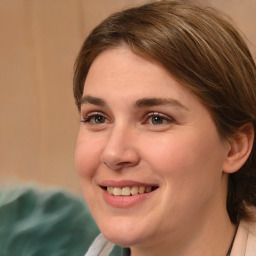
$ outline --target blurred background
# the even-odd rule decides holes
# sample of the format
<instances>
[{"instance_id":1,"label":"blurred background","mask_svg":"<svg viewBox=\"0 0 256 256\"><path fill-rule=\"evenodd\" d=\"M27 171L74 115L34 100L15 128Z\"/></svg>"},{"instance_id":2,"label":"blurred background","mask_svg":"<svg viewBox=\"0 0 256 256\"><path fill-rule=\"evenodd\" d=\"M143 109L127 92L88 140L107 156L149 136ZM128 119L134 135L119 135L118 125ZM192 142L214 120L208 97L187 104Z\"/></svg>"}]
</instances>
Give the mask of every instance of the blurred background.
<instances>
[{"instance_id":1,"label":"blurred background","mask_svg":"<svg viewBox=\"0 0 256 256\"><path fill-rule=\"evenodd\" d=\"M55 186L62 187L80 195L79 183L75 172L74 157L76 138L79 125L79 116L73 100L72 89L72 82L73 64L80 47L84 39L92 29L103 19L113 12L135 5L148 2L143 0L0 0L0 187L12 186L18 184L34 183L44 186ZM238 28L244 35L254 57L256 60L256 0L199 0L221 10L228 14Z\"/></svg>"}]
</instances>

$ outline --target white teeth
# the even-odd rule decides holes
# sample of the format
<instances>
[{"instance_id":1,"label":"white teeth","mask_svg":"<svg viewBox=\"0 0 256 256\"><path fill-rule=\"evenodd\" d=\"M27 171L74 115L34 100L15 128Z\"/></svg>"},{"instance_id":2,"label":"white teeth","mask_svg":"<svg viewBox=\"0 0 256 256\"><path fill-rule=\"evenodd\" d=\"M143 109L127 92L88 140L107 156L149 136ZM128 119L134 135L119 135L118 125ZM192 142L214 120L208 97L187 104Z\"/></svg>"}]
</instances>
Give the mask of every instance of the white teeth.
<instances>
[{"instance_id":1,"label":"white teeth","mask_svg":"<svg viewBox=\"0 0 256 256\"><path fill-rule=\"evenodd\" d=\"M122 195L122 189L118 187L114 187L116 188L113 188L113 195L118 196Z\"/></svg>"},{"instance_id":2,"label":"white teeth","mask_svg":"<svg viewBox=\"0 0 256 256\"><path fill-rule=\"evenodd\" d=\"M145 191L145 187L140 186L139 189L139 194L143 194Z\"/></svg>"},{"instance_id":3,"label":"white teeth","mask_svg":"<svg viewBox=\"0 0 256 256\"><path fill-rule=\"evenodd\" d=\"M109 194L113 194L113 187L107 187L107 190Z\"/></svg>"},{"instance_id":4,"label":"white teeth","mask_svg":"<svg viewBox=\"0 0 256 256\"><path fill-rule=\"evenodd\" d=\"M130 194L130 187L126 187L122 188L122 196L129 196Z\"/></svg>"},{"instance_id":5,"label":"white teeth","mask_svg":"<svg viewBox=\"0 0 256 256\"><path fill-rule=\"evenodd\" d=\"M132 187L130 193L132 194L130 195L134 195L138 194L139 188L140 187Z\"/></svg>"},{"instance_id":6,"label":"white teeth","mask_svg":"<svg viewBox=\"0 0 256 256\"><path fill-rule=\"evenodd\" d=\"M127 196L141 194L148 193L152 191L152 186L146 186L148 187L140 186L141 187L135 186L131 186L133 187L122 187L124 188L116 187L107 187L107 192L112 195L117 196Z\"/></svg>"}]
</instances>

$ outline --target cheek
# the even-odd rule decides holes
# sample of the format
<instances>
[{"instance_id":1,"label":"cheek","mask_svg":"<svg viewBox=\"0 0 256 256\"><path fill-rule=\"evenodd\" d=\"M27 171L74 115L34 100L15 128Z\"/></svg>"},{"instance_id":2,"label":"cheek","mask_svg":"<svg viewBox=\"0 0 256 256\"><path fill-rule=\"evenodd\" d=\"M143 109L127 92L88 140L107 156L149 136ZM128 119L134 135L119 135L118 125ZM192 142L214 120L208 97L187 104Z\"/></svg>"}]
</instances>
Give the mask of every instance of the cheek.
<instances>
[{"instance_id":1,"label":"cheek","mask_svg":"<svg viewBox=\"0 0 256 256\"><path fill-rule=\"evenodd\" d=\"M85 199L92 213L94 212L95 203L97 206L97 200L95 197L95 186L93 186L94 182L94 178L97 172L97 168L99 164L100 154L100 144L92 139L92 137L85 136L81 131L78 136L76 148L75 159L76 170L78 174L81 186Z\"/></svg>"},{"instance_id":2,"label":"cheek","mask_svg":"<svg viewBox=\"0 0 256 256\"><path fill-rule=\"evenodd\" d=\"M100 145L97 140L92 140L92 139L85 136L80 132L78 136L75 155L75 163L77 172L80 177L89 178L93 176L99 163L100 153Z\"/></svg>"},{"instance_id":3,"label":"cheek","mask_svg":"<svg viewBox=\"0 0 256 256\"><path fill-rule=\"evenodd\" d=\"M183 168L187 165L187 161L191 161L191 153L193 153L193 150L191 150L192 138L184 138L184 136L179 136L176 134L168 134L166 135L160 136L156 139L152 137L149 139L147 143L144 143L145 146L144 149L145 154L147 154L147 159L151 159L150 161L154 168L157 172L161 172L162 175L172 175L178 172L181 172Z\"/></svg>"},{"instance_id":4,"label":"cheek","mask_svg":"<svg viewBox=\"0 0 256 256\"><path fill-rule=\"evenodd\" d=\"M187 218L183 214L184 212L192 214L203 205L206 205L208 201L214 201L219 194L221 187L222 168L223 158L223 150L219 142L218 138L213 136L212 139L204 140L200 139L200 136L190 136L183 134L183 136L171 136L164 138L158 140L158 147L146 147L150 149L151 161L151 166L153 166L155 172L162 177L164 192L162 196L161 204L166 216L163 218L170 218L170 213L178 219ZM194 208L194 212L190 210Z\"/></svg>"},{"instance_id":5,"label":"cheek","mask_svg":"<svg viewBox=\"0 0 256 256\"><path fill-rule=\"evenodd\" d=\"M181 182L187 179L190 184L191 178L196 179L204 179L204 177L209 177L209 175L221 175L222 171L222 166L224 159L223 149L216 134L214 133L206 139L202 139L201 134L198 137L198 133L188 132L190 133L175 134L170 134L157 139L157 146L155 143L156 140L152 139L151 143L149 142L145 150L145 154L148 154L148 159L150 159L152 165L157 172L164 177L177 177L182 178Z\"/></svg>"}]
</instances>

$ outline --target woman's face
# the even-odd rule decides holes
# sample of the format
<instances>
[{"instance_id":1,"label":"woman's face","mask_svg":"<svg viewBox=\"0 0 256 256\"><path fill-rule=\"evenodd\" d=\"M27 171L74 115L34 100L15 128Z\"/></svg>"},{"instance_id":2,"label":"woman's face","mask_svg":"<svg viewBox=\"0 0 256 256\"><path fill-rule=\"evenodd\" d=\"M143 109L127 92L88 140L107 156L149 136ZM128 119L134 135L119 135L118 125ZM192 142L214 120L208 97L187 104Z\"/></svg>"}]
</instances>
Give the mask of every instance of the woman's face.
<instances>
[{"instance_id":1,"label":"woman's face","mask_svg":"<svg viewBox=\"0 0 256 256\"><path fill-rule=\"evenodd\" d=\"M105 236L112 241L123 246L143 246L156 243L162 240L189 234L190 230L198 229L210 219L213 224L225 212L226 182L226 175L222 172L222 167L228 154L229 144L220 140L214 123L208 110L199 102L195 96L171 77L160 65L146 60L134 54L126 46L114 49L107 50L97 57L90 69L85 84L81 110L81 124L78 136L76 152L76 166L85 198L96 222Z\"/></svg>"}]
</instances>

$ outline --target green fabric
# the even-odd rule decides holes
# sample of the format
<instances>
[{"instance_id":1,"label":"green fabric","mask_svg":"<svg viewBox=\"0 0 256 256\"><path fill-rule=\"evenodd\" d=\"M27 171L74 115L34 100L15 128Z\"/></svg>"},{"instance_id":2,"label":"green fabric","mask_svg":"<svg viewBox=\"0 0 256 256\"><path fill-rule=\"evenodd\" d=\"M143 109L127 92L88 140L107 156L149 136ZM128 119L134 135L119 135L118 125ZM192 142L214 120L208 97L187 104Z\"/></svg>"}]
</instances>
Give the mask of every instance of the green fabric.
<instances>
[{"instance_id":1,"label":"green fabric","mask_svg":"<svg viewBox=\"0 0 256 256\"><path fill-rule=\"evenodd\" d=\"M130 256L130 249L128 248L122 248L122 252L121 256Z\"/></svg>"},{"instance_id":2,"label":"green fabric","mask_svg":"<svg viewBox=\"0 0 256 256\"><path fill-rule=\"evenodd\" d=\"M55 190L40 192L33 188L18 188L10 190L0 190L0 255L3 256L58 256L83 256L96 236L98 235L99 231L91 216L89 211L82 198L76 197L65 192Z\"/></svg>"},{"instance_id":3,"label":"green fabric","mask_svg":"<svg viewBox=\"0 0 256 256\"><path fill-rule=\"evenodd\" d=\"M109 256L130 256L130 252L129 248L122 248L118 246L115 246L111 252Z\"/></svg>"},{"instance_id":4,"label":"green fabric","mask_svg":"<svg viewBox=\"0 0 256 256\"><path fill-rule=\"evenodd\" d=\"M93 241L99 233L99 231L85 203L82 198L70 194L65 191L59 190L46 190L40 191L33 187L25 187L20 188L0 190L0 256L80 256L84 256ZM122 248L116 245L109 256L129 256L131 251L127 248Z\"/></svg>"}]
</instances>

